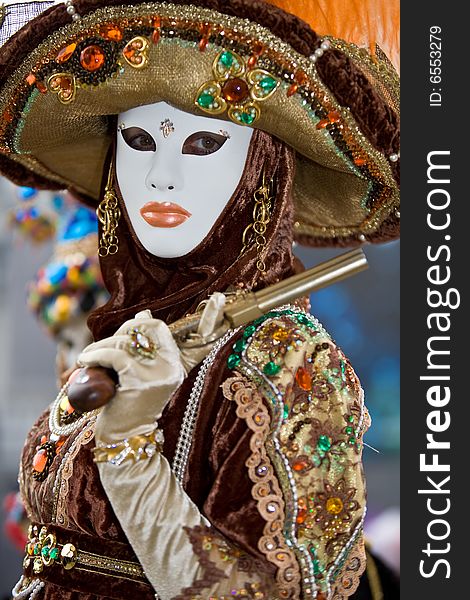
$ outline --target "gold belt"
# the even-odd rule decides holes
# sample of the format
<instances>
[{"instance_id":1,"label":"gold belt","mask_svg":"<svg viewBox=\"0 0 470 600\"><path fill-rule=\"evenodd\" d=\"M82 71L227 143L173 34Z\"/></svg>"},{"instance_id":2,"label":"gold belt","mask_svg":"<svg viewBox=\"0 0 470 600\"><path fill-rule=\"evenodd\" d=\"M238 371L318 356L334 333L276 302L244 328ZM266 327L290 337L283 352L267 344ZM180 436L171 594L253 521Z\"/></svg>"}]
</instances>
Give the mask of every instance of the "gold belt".
<instances>
[{"instance_id":1,"label":"gold belt","mask_svg":"<svg viewBox=\"0 0 470 600\"><path fill-rule=\"evenodd\" d=\"M25 569L29 568L32 563L33 574L39 575L45 568L55 565L61 566L66 570L76 569L87 570L93 568L111 571L115 576L124 578L133 577L145 580L145 575L140 563L112 558L77 549L72 543L58 544L55 533L49 532L46 526L39 528L35 525L28 528L28 541L25 549L26 553L23 563Z\"/></svg>"}]
</instances>

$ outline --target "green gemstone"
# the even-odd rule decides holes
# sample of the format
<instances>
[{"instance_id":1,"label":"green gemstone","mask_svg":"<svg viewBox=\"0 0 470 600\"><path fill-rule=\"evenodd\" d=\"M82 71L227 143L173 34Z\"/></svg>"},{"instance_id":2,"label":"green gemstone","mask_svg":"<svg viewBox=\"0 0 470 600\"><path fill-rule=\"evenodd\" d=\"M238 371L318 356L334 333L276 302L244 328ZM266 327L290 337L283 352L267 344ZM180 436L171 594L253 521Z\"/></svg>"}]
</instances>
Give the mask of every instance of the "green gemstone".
<instances>
[{"instance_id":1,"label":"green gemstone","mask_svg":"<svg viewBox=\"0 0 470 600\"><path fill-rule=\"evenodd\" d=\"M265 316L258 318L257 319L253 321L253 326L257 327L259 325L263 323L263 322L269 317L265 315Z\"/></svg>"},{"instance_id":2,"label":"green gemstone","mask_svg":"<svg viewBox=\"0 0 470 600\"><path fill-rule=\"evenodd\" d=\"M203 92L198 98L197 103L203 108L209 108L212 104L214 102L214 98L215 97L210 94L206 93Z\"/></svg>"},{"instance_id":3,"label":"green gemstone","mask_svg":"<svg viewBox=\"0 0 470 600\"><path fill-rule=\"evenodd\" d=\"M347 428L346 426L345 432L349 435L353 434L354 431L352 427L348 426Z\"/></svg>"},{"instance_id":4,"label":"green gemstone","mask_svg":"<svg viewBox=\"0 0 470 600\"><path fill-rule=\"evenodd\" d=\"M254 122L255 118L255 114L253 113L251 113L243 112L240 117L241 121L246 125L250 125Z\"/></svg>"},{"instance_id":5,"label":"green gemstone","mask_svg":"<svg viewBox=\"0 0 470 600\"><path fill-rule=\"evenodd\" d=\"M57 560L59 556L59 549L57 548L52 548L49 553L49 557L53 560Z\"/></svg>"},{"instance_id":6,"label":"green gemstone","mask_svg":"<svg viewBox=\"0 0 470 600\"><path fill-rule=\"evenodd\" d=\"M228 358L227 364L230 369L234 369L240 363L241 359L241 357L239 355L235 354L231 354Z\"/></svg>"},{"instance_id":7,"label":"green gemstone","mask_svg":"<svg viewBox=\"0 0 470 600\"><path fill-rule=\"evenodd\" d=\"M297 318L298 322L305 325L309 325L310 323L310 321L306 315L299 315Z\"/></svg>"},{"instance_id":8,"label":"green gemstone","mask_svg":"<svg viewBox=\"0 0 470 600\"><path fill-rule=\"evenodd\" d=\"M263 372L268 376L273 376L275 375L280 371L281 367L275 363L271 361L267 363L266 363L263 368Z\"/></svg>"},{"instance_id":9,"label":"green gemstone","mask_svg":"<svg viewBox=\"0 0 470 600\"><path fill-rule=\"evenodd\" d=\"M233 350L238 353L242 352L245 348L246 347L246 343L245 340L241 339L239 339L233 346Z\"/></svg>"},{"instance_id":10,"label":"green gemstone","mask_svg":"<svg viewBox=\"0 0 470 600\"><path fill-rule=\"evenodd\" d=\"M34 547L33 554L37 556L38 555L40 554L40 545L38 544L37 543Z\"/></svg>"},{"instance_id":11,"label":"green gemstone","mask_svg":"<svg viewBox=\"0 0 470 600\"><path fill-rule=\"evenodd\" d=\"M46 558L49 556L49 552L50 548L48 546L44 546L41 551L41 555Z\"/></svg>"},{"instance_id":12,"label":"green gemstone","mask_svg":"<svg viewBox=\"0 0 470 600\"><path fill-rule=\"evenodd\" d=\"M234 57L230 52L226 51L221 54L219 61L226 67L229 68L233 65Z\"/></svg>"},{"instance_id":13,"label":"green gemstone","mask_svg":"<svg viewBox=\"0 0 470 600\"><path fill-rule=\"evenodd\" d=\"M286 405L284 405L283 412L283 418L286 419L288 418L289 414L289 407Z\"/></svg>"},{"instance_id":14,"label":"green gemstone","mask_svg":"<svg viewBox=\"0 0 470 600\"><path fill-rule=\"evenodd\" d=\"M331 441L329 437L325 435L321 435L318 439L317 445L319 449L325 452L327 452L331 447Z\"/></svg>"},{"instance_id":15,"label":"green gemstone","mask_svg":"<svg viewBox=\"0 0 470 600\"><path fill-rule=\"evenodd\" d=\"M271 77L266 77L259 81L259 83L260 87L267 92L271 91L275 88L277 83L275 79Z\"/></svg>"},{"instance_id":16,"label":"green gemstone","mask_svg":"<svg viewBox=\"0 0 470 600\"><path fill-rule=\"evenodd\" d=\"M355 437L351 437L350 439L349 437L349 443L352 445L356 443L356 441Z\"/></svg>"},{"instance_id":17,"label":"green gemstone","mask_svg":"<svg viewBox=\"0 0 470 600\"><path fill-rule=\"evenodd\" d=\"M255 332L256 330L256 326L254 325L250 325L245 328L243 335L244 338L247 339L252 336Z\"/></svg>"},{"instance_id":18,"label":"green gemstone","mask_svg":"<svg viewBox=\"0 0 470 600\"><path fill-rule=\"evenodd\" d=\"M350 422L353 422L354 420L354 415L353 417L352 415L348 417L348 421Z\"/></svg>"}]
</instances>

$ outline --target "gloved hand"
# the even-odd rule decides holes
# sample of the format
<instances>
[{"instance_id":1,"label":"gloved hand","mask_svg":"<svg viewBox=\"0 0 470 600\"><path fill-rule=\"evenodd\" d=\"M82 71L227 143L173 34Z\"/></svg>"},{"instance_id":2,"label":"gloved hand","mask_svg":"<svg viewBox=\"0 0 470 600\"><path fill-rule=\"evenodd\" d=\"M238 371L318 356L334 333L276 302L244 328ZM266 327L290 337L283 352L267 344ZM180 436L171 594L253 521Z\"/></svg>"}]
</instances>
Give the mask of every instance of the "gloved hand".
<instances>
[{"instance_id":1,"label":"gloved hand","mask_svg":"<svg viewBox=\"0 0 470 600\"><path fill-rule=\"evenodd\" d=\"M124 323L113 336L91 344L79 355L78 364L82 367L100 366L115 369L119 378L119 385L115 398L102 409L97 421L95 436L98 442L109 444L120 442L125 438L146 434L155 429L155 421L159 419L173 392L181 385L188 370L203 359L212 348L213 343L192 350L186 350L183 357L169 329L163 321L152 318L150 311L141 311L135 318ZM204 336L209 335L221 322L225 300L225 295L217 293L210 298L203 312L198 331Z\"/></svg>"}]
</instances>

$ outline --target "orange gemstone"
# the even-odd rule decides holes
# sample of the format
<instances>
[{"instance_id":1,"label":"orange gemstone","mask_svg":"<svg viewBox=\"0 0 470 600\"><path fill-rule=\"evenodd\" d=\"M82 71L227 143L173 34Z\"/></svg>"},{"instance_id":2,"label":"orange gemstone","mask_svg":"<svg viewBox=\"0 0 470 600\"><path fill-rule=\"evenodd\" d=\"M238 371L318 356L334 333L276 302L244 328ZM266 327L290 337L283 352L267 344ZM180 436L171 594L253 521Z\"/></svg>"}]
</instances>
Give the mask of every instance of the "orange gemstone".
<instances>
[{"instance_id":1,"label":"orange gemstone","mask_svg":"<svg viewBox=\"0 0 470 600\"><path fill-rule=\"evenodd\" d=\"M81 53L80 58L80 63L84 69L90 72L95 72L103 66L105 62L105 55L101 47L97 45L90 45L85 48Z\"/></svg>"},{"instance_id":2,"label":"orange gemstone","mask_svg":"<svg viewBox=\"0 0 470 600\"><path fill-rule=\"evenodd\" d=\"M36 472L42 473L44 470L46 466L47 462L47 453L45 449L40 449L35 455L33 459L33 467Z\"/></svg>"},{"instance_id":3,"label":"orange gemstone","mask_svg":"<svg viewBox=\"0 0 470 600\"><path fill-rule=\"evenodd\" d=\"M300 458L295 460L292 464L292 468L296 471L301 471L306 469L310 466L306 459L304 459Z\"/></svg>"},{"instance_id":4,"label":"orange gemstone","mask_svg":"<svg viewBox=\"0 0 470 600\"><path fill-rule=\"evenodd\" d=\"M123 37L123 33L121 29L114 25L107 25L101 28L100 32L103 38L110 40L117 41L121 41Z\"/></svg>"},{"instance_id":5,"label":"orange gemstone","mask_svg":"<svg viewBox=\"0 0 470 600\"><path fill-rule=\"evenodd\" d=\"M329 119L321 119L316 126L317 129L323 129L330 123Z\"/></svg>"},{"instance_id":6,"label":"orange gemstone","mask_svg":"<svg viewBox=\"0 0 470 600\"><path fill-rule=\"evenodd\" d=\"M201 52L205 51L206 48L208 43L208 38L204 37L200 40L199 45L199 49Z\"/></svg>"},{"instance_id":7,"label":"orange gemstone","mask_svg":"<svg viewBox=\"0 0 470 600\"><path fill-rule=\"evenodd\" d=\"M40 440L40 443L41 445L46 443L47 441L47 436L43 435Z\"/></svg>"},{"instance_id":8,"label":"orange gemstone","mask_svg":"<svg viewBox=\"0 0 470 600\"><path fill-rule=\"evenodd\" d=\"M247 83L243 79L239 78L230 78L224 85L222 89L222 97L229 102L240 102L246 99L249 95L249 89Z\"/></svg>"},{"instance_id":9,"label":"orange gemstone","mask_svg":"<svg viewBox=\"0 0 470 600\"><path fill-rule=\"evenodd\" d=\"M300 508L297 513L297 517L296 520L298 524L303 524L306 519L308 514L307 509L303 508Z\"/></svg>"},{"instance_id":10,"label":"orange gemstone","mask_svg":"<svg viewBox=\"0 0 470 600\"><path fill-rule=\"evenodd\" d=\"M56 442L55 449L56 454L58 454L60 451L65 442L65 440L64 439L60 439Z\"/></svg>"},{"instance_id":11,"label":"orange gemstone","mask_svg":"<svg viewBox=\"0 0 470 600\"><path fill-rule=\"evenodd\" d=\"M295 79L298 84L300 85L304 85L307 81L308 80L307 76L303 70L299 69L296 73L295 75Z\"/></svg>"},{"instance_id":12,"label":"orange gemstone","mask_svg":"<svg viewBox=\"0 0 470 600\"><path fill-rule=\"evenodd\" d=\"M363 158L359 158L359 157L354 159L354 163L358 166L363 166L366 162L367 161Z\"/></svg>"},{"instance_id":13,"label":"orange gemstone","mask_svg":"<svg viewBox=\"0 0 470 600\"><path fill-rule=\"evenodd\" d=\"M253 69L257 62L258 58L256 55L252 55L248 60L247 64L249 69Z\"/></svg>"},{"instance_id":14,"label":"orange gemstone","mask_svg":"<svg viewBox=\"0 0 470 600\"><path fill-rule=\"evenodd\" d=\"M159 42L160 38L160 31L159 29L155 29L152 33L152 40L154 44L157 44Z\"/></svg>"},{"instance_id":15,"label":"orange gemstone","mask_svg":"<svg viewBox=\"0 0 470 600\"><path fill-rule=\"evenodd\" d=\"M303 389L310 392L312 385L312 380L310 375L306 369L300 366L297 370L295 378L298 385Z\"/></svg>"},{"instance_id":16,"label":"orange gemstone","mask_svg":"<svg viewBox=\"0 0 470 600\"><path fill-rule=\"evenodd\" d=\"M32 73L31 73L26 77L26 81L31 87L36 81L36 76Z\"/></svg>"},{"instance_id":17,"label":"orange gemstone","mask_svg":"<svg viewBox=\"0 0 470 600\"><path fill-rule=\"evenodd\" d=\"M77 46L77 44L75 43L71 43L65 47L61 50L60 51L56 57L56 62L61 63L63 63L69 60L75 50Z\"/></svg>"},{"instance_id":18,"label":"orange gemstone","mask_svg":"<svg viewBox=\"0 0 470 600\"><path fill-rule=\"evenodd\" d=\"M46 85L42 82L41 81L37 81L36 84L36 86L39 91L40 92L44 94L47 93L47 89Z\"/></svg>"},{"instance_id":19,"label":"orange gemstone","mask_svg":"<svg viewBox=\"0 0 470 600\"><path fill-rule=\"evenodd\" d=\"M296 92L298 89L298 84L296 83L292 83L287 92L287 96L289 97L296 93Z\"/></svg>"},{"instance_id":20,"label":"orange gemstone","mask_svg":"<svg viewBox=\"0 0 470 600\"><path fill-rule=\"evenodd\" d=\"M330 111L327 116L330 122L333 123L339 122L341 119L341 115L336 111Z\"/></svg>"},{"instance_id":21,"label":"orange gemstone","mask_svg":"<svg viewBox=\"0 0 470 600\"><path fill-rule=\"evenodd\" d=\"M152 18L152 27L155 29L159 29L161 26L161 17L159 16Z\"/></svg>"}]
</instances>

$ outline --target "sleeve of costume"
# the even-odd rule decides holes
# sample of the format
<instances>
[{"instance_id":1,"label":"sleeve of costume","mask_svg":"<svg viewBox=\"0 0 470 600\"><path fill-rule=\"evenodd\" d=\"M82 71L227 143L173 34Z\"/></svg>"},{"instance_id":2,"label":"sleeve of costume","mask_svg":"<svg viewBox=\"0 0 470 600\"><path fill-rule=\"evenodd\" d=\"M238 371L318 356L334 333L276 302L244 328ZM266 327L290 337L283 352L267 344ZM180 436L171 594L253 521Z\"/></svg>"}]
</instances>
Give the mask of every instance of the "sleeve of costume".
<instances>
[{"instance_id":1,"label":"sleeve of costume","mask_svg":"<svg viewBox=\"0 0 470 600\"><path fill-rule=\"evenodd\" d=\"M266 561L256 561L213 528L177 482L165 457L158 453L149 460L123 464L117 468L106 463L99 463L101 480L119 520L149 579L161 599L219 599L230 597L266 599L285 598L315 598L320 591L328 598L340 599L353 593L363 568L362 520L365 509L361 462L361 438L366 422L360 387L347 362L321 326L302 313L281 314L246 329L232 354L233 375L223 383L225 398L236 403L238 418L245 420L249 430L250 450L245 466L252 484L251 494L256 503L262 534L258 541L258 554L264 555ZM306 323L297 322L302 316Z\"/></svg>"}]
</instances>

